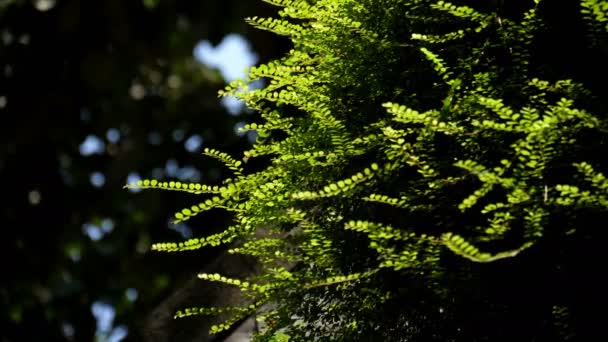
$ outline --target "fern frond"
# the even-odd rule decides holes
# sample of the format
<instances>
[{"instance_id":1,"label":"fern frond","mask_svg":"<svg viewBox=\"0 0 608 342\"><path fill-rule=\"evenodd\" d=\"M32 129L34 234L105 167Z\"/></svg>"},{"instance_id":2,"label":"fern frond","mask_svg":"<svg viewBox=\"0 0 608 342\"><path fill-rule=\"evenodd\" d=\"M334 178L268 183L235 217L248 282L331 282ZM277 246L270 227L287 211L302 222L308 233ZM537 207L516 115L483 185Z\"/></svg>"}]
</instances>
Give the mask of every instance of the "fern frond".
<instances>
[{"instance_id":1,"label":"fern frond","mask_svg":"<svg viewBox=\"0 0 608 342\"><path fill-rule=\"evenodd\" d=\"M427 60L431 62L435 71L442 77L447 84L449 84L453 76L449 69L445 66L445 62L436 54L432 52L428 49L424 47L421 47L420 50L423 54Z\"/></svg>"},{"instance_id":2,"label":"fern frond","mask_svg":"<svg viewBox=\"0 0 608 342\"><path fill-rule=\"evenodd\" d=\"M446 233L442 235L442 240L446 247L447 247L455 253L472 261L482 263L486 263L517 256L520 253L534 244L531 242L526 242L519 248L494 254L481 252L478 248L469 243L463 238L461 236L450 233Z\"/></svg>"},{"instance_id":3,"label":"fern frond","mask_svg":"<svg viewBox=\"0 0 608 342\"><path fill-rule=\"evenodd\" d=\"M374 194L370 195L362 198L363 200L371 202L383 203L386 204L400 208L404 208L403 209L407 208L408 201L406 197L397 198L393 198L386 195Z\"/></svg>"},{"instance_id":4,"label":"fern frond","mask_svg":"<svg viewBox=\"0 0 608 342\"><path fill-rule=\"evenodd\" d=\"M228 278L219 274L215 273L216 274L198 273L198 278L214 282L219 282L230 285L236 286L240 288L244 291L248 290L251 286L255 286L255 284L251 284L246 281L242 281L238 279Z\"/></svg>"},{"instance_id":5,"label":"fern frond","mask_svg":"<svg viewBox=\"0 0 608 342\"><path fill-rule=\"evenodd\" d=\"M605 39L605 34L608 33L608 1L604 0L581 0L581 12L584 18L587 22L592 31L596 35L603 34ZM597 44L597 42L594 38L593 42Z\"/></svg>"},{"instance_id":6,"label":"fern frond","mask_svg":"<svg viewBox=\"0 0 608 342\"><path fill-rule=\"evenodd\" d=\"M363 278L368 277L376 273L378 271L376 270L363 273L355 273L346 275L334 276L315 281L315 282L308 283L302 286L306 289L329 286L343 283L357 281Z\"/></svg>"},{"instance_id":7,"label":"fern frond","mask_svg":"<svg viewBox=\"0 0 608 342\"><path fill-rule=\"evenodd\" d=\"M176 311L175 316L174 314L174 319L181 318L198 315L218 315L224 313L229 312L235 309L230 307L222 308L210 307L212 308L200 307L194 307L190 308L186 308L181 310Z\"/></svg>"},{"instance_id":8,"label":"fern frond","mask_svg":"<svg viewBox=\"0 0 608 342\"><path fill-rule=\"evenodd\" d=\"M370 239L374 241L379 240L406 240L412 238L417 235L413 233L408 233L402 230L396 229L390 226L384 225L377 223L370 222L364 221L351 221L345 224L345 229L361 232L366 234Z\"/></svg>"},{"instance_id":9,"label":"fern frond","mask_svg":"<svg viewBox=\"0 0 608 342\"><path fill-rule=\"evenodd\" d=\"M481 23L487 20L488 16L480 13L474 9L470 7L464 6L458 6L446 1L439 1L436 3L431 5L432 8L449 13L454 16L460 18L467 19L476 22Z\"/></svg>"},{"instance_id":10,"label":"fern frond","mask_svg":"<svg viewBox=\"0 0 608 342\"><path fill-rule=\"evenodd\" d=\"M293 199L309 200L317 198L337 196L342 193L348 192L356 188L357 185L364 183L372 179L377 174L381 172L380 167L374 162L369 168L365 168L363 172L359 172L348 178L324 186L322 190L314 191L303 191L290 194Z\"/></svg>"},{"instance_id":11,"label":"fern frond","mask_svg":"<svg viewBox=\"0 0 608 342\"><path fill-rule=\"evenodd\" d=\"M160 243L156 243L152 245L151 249L155 251L168 252L177 252L200 249L205 246L217 246L221 244L227 244L232 242L240 235L237 231L237 227L232 226L219 233L208 236L207 237L190 239L186 241L177 243L172 242Z\"/></svg>"},{"instance_id":12,"label":"fern frond","mask_svg":"<svg viewBox=\"0 0 608 342\"><path fill-rule=\"evenodd\" d=\"M123 188L136 189L157 189L166 190L181 191L190 193L197 194L207 193L216 194L220 193L220 187L216 186L210 186L202 184L196 183L190 183L175 181L160 181L153 179L145 179L125 185Z\"/></svg>"},{"instance_id":13,"label":"fern frond","mask_svg":"<svg viewBox=\"0 0 608 342\"><path fill-rule=\"evenodd\" d=\"M243 169L241 168L242 162L236 160L226 153L215 150L209 148L205 148L204 153L202 153L206 155L222 161L229 169L233 171L235 175L240 176L242 175Z\"/></svg>"},{"instance_id":14,"label":"fern frond","mask_svg":"<svg viewBox=\"0 0 608 342\"><path fill-rule=\"evenodd\" d=\"M214 196L212 198L191 207L182 209L182 210L174 214L175 219L174 223L182 222L187 220L195 216L201 212L209 210L215 208L221 208L229 210L239 210L238 205L235 205L229 198L225 198Z\"/></svg>"},{"instance_id":15,"label":"fern frond","mask_svg":"<svg viewBox=\"0 0 608 342\"><path fill-rule=\"evenodd\" d=\"M263 30L267 30L279 35L288 36L294 39L298 38L304 31L303 27L299 25L293 24L289 21L271 18L260 18L255 16L250 18L246 18L245 21L254 27Z\"/></svg>"}]
</instances>

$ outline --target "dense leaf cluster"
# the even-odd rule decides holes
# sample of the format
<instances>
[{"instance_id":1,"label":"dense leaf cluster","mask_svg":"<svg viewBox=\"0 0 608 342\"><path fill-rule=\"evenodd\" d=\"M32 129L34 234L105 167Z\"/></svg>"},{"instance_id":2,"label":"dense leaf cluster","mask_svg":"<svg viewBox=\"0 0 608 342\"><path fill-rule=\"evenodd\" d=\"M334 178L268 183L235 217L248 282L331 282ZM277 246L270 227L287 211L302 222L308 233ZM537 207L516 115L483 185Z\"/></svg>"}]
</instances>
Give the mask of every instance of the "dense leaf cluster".
<instances>
[{"instance_id":1,"label":"dense leaf cluster","mask_svg":"<svg viewBox=\"0 0 608 342\"><path fill-rule=\"evenodd\" d=\"M581 252L581 248L597 248L599 219L606 219L608 200L605 157L602 153L607 131L606 104L593 83L536 53L555 31L551 24L552 7L538 1L516 6L502 1L482 6L473 1L385 0L268 0L281 7L280 18L250 18L251 25L289 37L295 47L281 59L251 69L249 79L234 82L220 95L237 97L262 114L263 122L244 127L259 134L258 142L238 161L216 151L206 153L223 161L235 174L220 186L182 185L183 191L214 192L206 201L174 215L178 221L188 220L202 210L221 208L234 212L234 225L217 235L175 244L157 244L159 250L185 250L215 243L241 242L232 252L258 256L265 266L265 273L246 282L203 273L200 278L236 285L255 305L235 310L235 318L213 329L220 332L244 316L261 311L266 326L257 339L271 341L278 331L296 340L400 340L472 341L551 340L587 336L591 323L583 321L591 314L584 299L578 297L580 277L592 277L592 252ZM587 54L606 55L605 1L582 1L571 15L574 34L583 32ZM251 173L241 167L253 157L262 160L266 167ZM211 309L191 309L188 314L215 314ZM261 89L250 88L250 83L261 79L267 85ZM178 186L155 183L156 187L174 189ZM152 187L152 180L132 186ZM595 64L596 72L605 72L603 64Z\"/></svg>"}]
</instances>

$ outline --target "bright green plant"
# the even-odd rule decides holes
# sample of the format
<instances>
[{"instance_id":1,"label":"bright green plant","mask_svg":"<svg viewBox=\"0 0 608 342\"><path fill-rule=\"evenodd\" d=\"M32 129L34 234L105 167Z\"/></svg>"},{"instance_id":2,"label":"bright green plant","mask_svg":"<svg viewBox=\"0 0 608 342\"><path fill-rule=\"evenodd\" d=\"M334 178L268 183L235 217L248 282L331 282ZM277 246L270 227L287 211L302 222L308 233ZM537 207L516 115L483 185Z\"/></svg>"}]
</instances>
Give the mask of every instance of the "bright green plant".
<instances>
[{"instance_id":1,"label":"bright green plant","mask_svg":"<svg viewBox=\"0 0 608 342\"><path fill-rule=\"evenodd\" d=\"M279 18L250 18L251 25L289 37L295 46L285 57L251 69L247 80L234 81L220 95L237 97L261 114L262 122L244 126L260 135L257 142L239 160L209 148L204 153L224 163L235 175L216 186L145 180L128 186L177 190L204 195L204 200L175 214L176 222L188 220L205 210L225 209L233 213L233 224L218 234L176 243L158 243L152 248L159 251L185 251L209 245L236 243L230 252L256 256L264 265L264 274L250 279L229 279L217 274L199 274L199 278L237 286L252 304L245 307L184 309L176 317L233 312L233 318L212 328L215 333L223 330L256 311L266 327L256 338L260 340L281 340L276 334L296 340L401 340L429 333L422 326L442 327L428 339L453 340L486 334L463 325L462 310L511 313L509 303L492 302L491 293L470 298L479 308L466 304L466 290L458 288L483 284L487 273L518 263L509 259L536 260L534 254L547 250L587 231L576 220L583 211L605 216L608 206L608 188L604 155L585 152L601 150L608 126L601 102L585 85L567 78L545 80L533 55L538 34L546 30L538 0L514 14L499 5L480 8L441 1L415 0L266 0L280 7ZM589 25L594 44L605 44L606 1L580 1L580 15ZM565 329L568 305L557 295L544 305L556 329ZM254 157L266 166L258 171L247 171L246 163ZM531 271L527 267L509 266L512 277ZM261 89L249 89L249 83L262 79L267 85ZM516 292L507 282L492 286Z\"/></svg>"}]
</instances>

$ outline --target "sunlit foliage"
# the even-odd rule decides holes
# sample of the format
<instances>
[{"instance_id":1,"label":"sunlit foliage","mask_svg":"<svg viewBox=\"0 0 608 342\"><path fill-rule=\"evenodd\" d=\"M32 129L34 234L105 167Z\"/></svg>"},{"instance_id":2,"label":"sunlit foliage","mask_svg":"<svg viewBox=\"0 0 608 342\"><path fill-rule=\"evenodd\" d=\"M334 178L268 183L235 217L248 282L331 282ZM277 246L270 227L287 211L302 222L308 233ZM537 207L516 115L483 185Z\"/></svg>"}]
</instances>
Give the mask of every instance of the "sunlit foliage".
<instances>
[{"instance_id":1,"label":"sunlit foliage","mask_svg":"<svg viewBox=\"0 0 608 342\"><path fill-rule=\"evenodd\" d=\"M539 284L528 287L509 283L522 281L538 267L561 268L556 255L566 253L569 241L592 233L593 227L581 223L582 212L606 218L608 199L605 156L588 152L602 150L608 127L601 102L585 85L569 78L566 72L555 80L542 71L543 62L534 57L539 35L546 31L540 0L510 11L507 3L477 8L474 1L382 0L268 0L282 8L278 18L249 18L253 26L289 37L295 46L285 57L251 69L247 80L235 81L219 94L236 96L261 113L263 121L243 127L258 132L258 142L239 159L211 150L205 153L222 161L235 175L217 187L181 184L181 190L212 193L202 202L175 214L177 222L189 219L201 211L221 208L234 213L234 224L218 235L177 243L157 244L157 250L176 251L202 247L208 244L238 242L232 252L257 256L266 269L261 276L245 280L229 279L216 274L201 274L200 278L235 285L255 304L245 308L189 309L176 315L213 314L218 310L233 310L235 317L213 328L214 333L224 330L246 315L257 313L265 325L257 340L272 340L278 331L296 340L406 340L424 337L428 340L451 341L549 338L567 330L570 298L556 290L535 299ZM581 1L577 15L588 23L593 44L605 44L605 1ZM539 322L536 330L503 331L516 323L517 313L524 322ZM250 171L246 167L251 158L260 159L265 168ZM262 79L268 84L263 89L250 89L249 83ZM537 299L525 313L519 300ZM151 188L152 180L129 186ZM502 278L490 278L499 271Z\"/></svg>"}]
</instances>

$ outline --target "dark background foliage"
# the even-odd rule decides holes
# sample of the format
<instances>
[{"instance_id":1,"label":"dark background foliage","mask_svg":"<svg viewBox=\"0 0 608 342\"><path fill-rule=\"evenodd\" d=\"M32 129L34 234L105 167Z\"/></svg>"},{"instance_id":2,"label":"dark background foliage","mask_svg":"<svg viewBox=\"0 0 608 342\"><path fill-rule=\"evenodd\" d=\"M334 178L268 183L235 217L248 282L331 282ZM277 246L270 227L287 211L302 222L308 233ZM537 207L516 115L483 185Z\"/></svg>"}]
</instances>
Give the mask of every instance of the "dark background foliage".
<instances>
[{"instance_id":1,"label":"dark background foliage","mask_svg":"<svg viewBox=\"0 0 608 342\"><path fill-rule=\"evenodd\" d=\"M605 209L572 211L560 207L552 210L543 238L535 246L515 257L488 264L473 264L447 251L444 256L445 277L439 286L444 294L442 298L427 287L429 282L420 275L385 274L352 291L359 294L371 288L396 294L384 307L376 300L367 313L363 307L364 297L329 289L297 292L291 297L280 299L286 303L283 325L291 325L293 312L302 317L317 319L322 323L288 332L299 341L311 336L331 336L339 340L384 341L545 341L607 339L601 316L607 303L606 284L599 267L605 243ZM607 50L605 35L598 35L595 44L580 13L580 1L542 1L538 14L545 24L533 41L528 74L520 74L513 68L509 50L514 41L497 39L485 66L500 76L501 98L517 107L527 94L520 85L533 77L549 80L571 79L584 85L594 95L576 99L576 104L605 121L606 110L605 89ZM345 30L337 33L338 39L317 40L344 54L333 71L340 76L328 84L336 113L343 113L348 129L353 131L376 120L374 109L397 89L410 86L412 75L401 77L411 60L397 54L377 53L380 49L352 43L355 39ZM584 131L576 147L563 151L559 164L552 165L551 182L584 183L569 171L558 172L575 161L586 160L604 170L606 165L605 133ZM463 227L450 227L452 215L446 210L435 212L441 217L405 217L388 210L359 210L341 198L336 207L342 208L349 219L375 219L400 226L429 226L428 221L440 222L439 228L457 231ZM376 259L366 249L369 242L357 240L355 233L331 238L342 243L338 249L342 271L352 265L359 266ZM385 9L398 1L364 1L370 10L368 27L388 27L388 37L402 23L404 11ZM494 1L481 10L496 11L504 18L518 21L534 2L528 1L512 6L508 2ZM510 144L505 141L488 139L481 149L486 159L497 158L497 151ZM356 337L344 336L344 329L335 328L343 317L355 317L357 321ZM404 94L418 93L433 72L420 72L420 82L411 86ZM447 52L437 49L453 65L463 59L464 49ZM404 189L410 182L407 173L391 179L391 189ZM369 165L369 159L353 159L349 172ZM328 313L319 303L335 299L339 308ZM414 103L427 96L436 102L424 105L436 107L438 95L428 92L418 96ZM319 207L331 208L332 199L318 199ZM407 36L407 27L394 33L395 41ZM462 196L467 190L459 193L451 188L446 197ZM477 8L479 3L472 1L453 1ZM444 201L433 198L431 204L435 210ZM564 238L566 231L576 227L577 233ZM570 307L570 312L559 312L562 306ZM404 101L396 91L395 101Z\"/></svg>"},{"instance_id":2,"label":"dark background foliage","mask_svg":"<svg viewBox=\"0 0 608 342\"><path fill-rule=\"evenodd\" d=\"M197 62L193 56L193 47L204 38L216 46L228 32L245 34L262 61L277 56L287 45L270 34L251 30L244 22L243 17L269 14L273 9L258 1L231 0L194 1L146 0L140 1L17 0L0 2L0 175L3 182L1 216L3 251L0 291L0 341L92 341L98 328L92 310L92 303L104 303L112 306L117 314L112 325L127 327L129 341L142 340L141 327L144 317L186 279L214 258L218 250L205 249L198 253L161 255L148 251L152 242L181 240L180 227L170 229L168 221L174 211L189 203L190 197L167 192L133 193L122 189L130 173L145 177L194 176L207 183L217 182L224 172L220 165L184 148L185 140L194 135L201 137L204 145L235 153L249 143L246 138L237 136L232 129L236 123L250 118L252 114L229 115L217 98L217 90L225 85L221 74ZM224 226L225 217L208 214L190 227L195 236L209 234ZM83 145L93 135L104 144L97 154L82 153ZM86 231L97 236L98 240L91 239Z\"/></svg>"}]
</instances>

